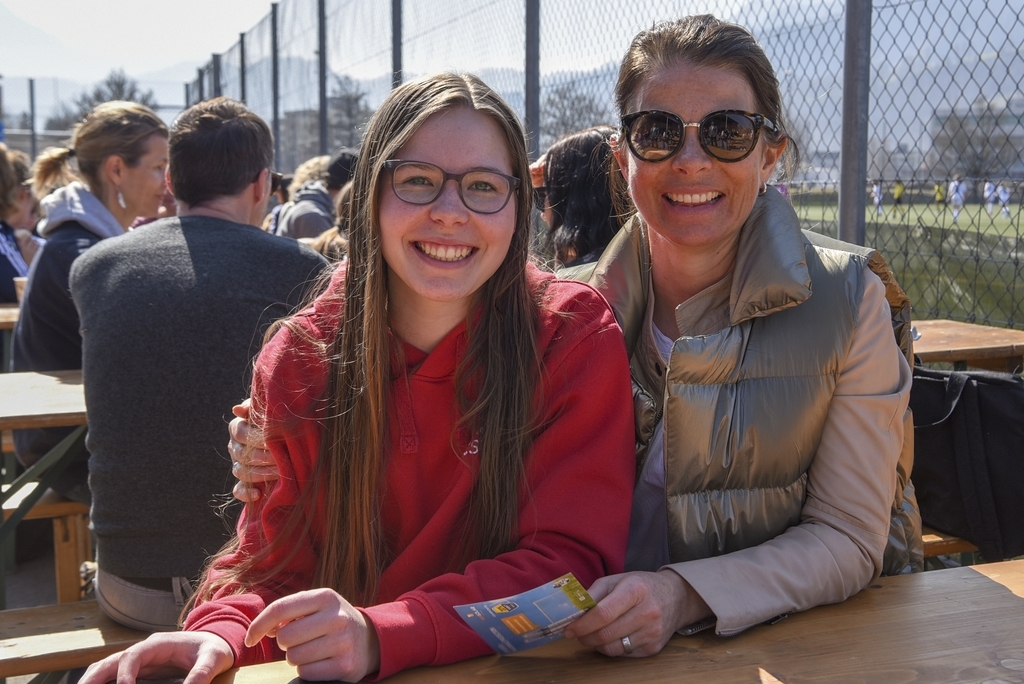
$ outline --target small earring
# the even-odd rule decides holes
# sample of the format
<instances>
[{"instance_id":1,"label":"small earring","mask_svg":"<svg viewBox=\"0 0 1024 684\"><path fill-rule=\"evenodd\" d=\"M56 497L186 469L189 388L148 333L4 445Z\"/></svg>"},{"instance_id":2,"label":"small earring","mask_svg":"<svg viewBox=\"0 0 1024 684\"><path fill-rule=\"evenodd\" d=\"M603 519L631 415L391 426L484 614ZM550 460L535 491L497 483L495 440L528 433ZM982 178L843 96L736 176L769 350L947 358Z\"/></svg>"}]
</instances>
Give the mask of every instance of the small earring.
<instances>
[{"instance_id":1,"label":"small earring","mask_svg":"<svg viewBox=\"0 0 1024 684\"><path fill-rule=\"evenodd\" d=\"M758 193L759 196L762 196L766 194L767 190L767 184L765 181L760 189Z\"/></svg>"},{"instance_id":2,"label":"small earring","mask_svg":"<svg viewBox=\"0 0 1024 684\"><path fill-rule=\"evenodd\" d=\"M123 209L127 208L125 200L122 193L118 187L117 192L117 199L119 206Z\"/></svg>"}]
</instances>

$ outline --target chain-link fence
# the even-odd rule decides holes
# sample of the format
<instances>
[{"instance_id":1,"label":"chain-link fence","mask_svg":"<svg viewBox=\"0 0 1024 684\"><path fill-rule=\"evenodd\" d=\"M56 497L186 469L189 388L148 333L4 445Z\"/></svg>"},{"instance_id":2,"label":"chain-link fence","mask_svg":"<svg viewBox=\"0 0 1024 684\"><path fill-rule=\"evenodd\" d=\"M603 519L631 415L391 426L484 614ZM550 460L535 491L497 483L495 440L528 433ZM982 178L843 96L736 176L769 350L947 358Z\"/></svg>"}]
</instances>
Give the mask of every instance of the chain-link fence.
<instances>
[{"instance_id":1,"label":"chain-link fence","mask_svg":"<svg viewBox=\"0 0 1024 684\"><path fill-rule=\"evenodd\" d=\"M1024 34L1021 0L908 0L876 3L804 0L730 1L610 0L597 4L580 0L469 0L459 3L382 0L284 0L276 6L278 51L268 53L267 20L245 35L247 93L257 111L267 117L267 60L278 64L279 167L289 170L308 157L358 142L363 124L391 87L396 62L403 78L450 69L476 72L522 114L541 151L566 132L615 120L612 93L620 59L634 33L659 20L706 11L749 27L763 44L779 76L791 131L800 146L802 162L793 178L780 179L808 228L835 235L839 233L839 195L843 174L865 166L842 162L844 50L848 4L869 17L871 38L866 169L855 204L863 208L865 241L883 251L913 300L918 318L944 317L1024 328L1024 277L1019 254L1022 243L1019 217L1024 186L1023 61L1019 50ZM539 8L539 84L531 94L527 42L530 3ZM221 93L234 95L242 89L232 82L234 48L220 57ZM393 12L401 11L399 61L394 60ZM539 104L538 122L530 122L527 110L531 95ZM320 61L320 16L325 59ZM214 60L201 73L213 71Z\"/></svg>"},{"instance_id":2,"label":"chain-link fence","mask_svg":"<svg viewBox=\"0 0 1024 684\"><path fill-rule=\"evenodd\" d=\"M619 61L634 34L659 20L707 11L749 27L762 43L779 76L790 130L800 147L802 162L792 178L780 179L807 228L835 235L851 215L839 208L840 189L868 243L882 250L913 300L917 318L945 317L1024 329L1024 276L1020 214L1024 188L1024 58L1024 0L648 0L465 0L455 3L402 0L280 0L262 22L240 36L239 42L201 67L185 89L188 104L220 94L241 98L275 127L279 169L290 170L310 156L327 153L341 145L356 147L365 122L398 79L452 69L477 73L518 109L541 152L561 135L595 124L616 122L612 96ZM851 95L844 108L844 68L848 19L862 16L871 35L864 95ZM864 142L843 157L845 111L861 100L867 101Z\"/></svg>"}]
</instances>

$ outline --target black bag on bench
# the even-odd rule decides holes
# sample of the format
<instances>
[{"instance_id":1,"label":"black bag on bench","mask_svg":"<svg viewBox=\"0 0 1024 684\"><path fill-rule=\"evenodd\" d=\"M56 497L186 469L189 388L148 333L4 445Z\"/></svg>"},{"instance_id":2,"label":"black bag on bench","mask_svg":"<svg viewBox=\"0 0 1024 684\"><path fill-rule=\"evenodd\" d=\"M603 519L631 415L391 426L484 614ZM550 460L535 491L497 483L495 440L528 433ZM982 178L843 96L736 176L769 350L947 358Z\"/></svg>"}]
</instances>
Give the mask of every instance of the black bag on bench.
<instances>
[{"instance_id":1,"label":"black bag on bench","mask_svg":"<svg viewBox=\"0 0 1024 684\"><path fill-rule=\"evenodd\" d=\"M1020 376L988 371L937 371L915 366L910 402L914 417L915 459L912 475L924 524L946 533L966 539L975 544L986 561L996 561L1024 554L1024 381Z\"/></svg>"}]
</instances>

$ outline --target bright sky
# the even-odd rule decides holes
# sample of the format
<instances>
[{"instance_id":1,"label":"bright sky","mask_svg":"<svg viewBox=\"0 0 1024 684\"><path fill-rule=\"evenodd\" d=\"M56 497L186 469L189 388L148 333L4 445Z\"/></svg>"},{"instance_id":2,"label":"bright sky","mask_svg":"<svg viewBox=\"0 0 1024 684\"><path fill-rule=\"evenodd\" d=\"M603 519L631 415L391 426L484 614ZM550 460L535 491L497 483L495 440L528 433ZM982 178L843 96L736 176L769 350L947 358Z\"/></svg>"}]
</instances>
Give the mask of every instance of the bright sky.
<instances>
[{"instance_id":1,"label":"bright sky","mask_svg":"<svg viewBox=\"0 0 1024 684\"><path fill-rule=\"evenodd\" d=\"M211 53L225 51L237 41L240 33L248 30L270 12L270 0L0 0L13 13L72 47L109 59L112 67L121 66L130 74L141 74L170 67L186 61L197 65L208 61Z\"/></svg>"}]
</instances>

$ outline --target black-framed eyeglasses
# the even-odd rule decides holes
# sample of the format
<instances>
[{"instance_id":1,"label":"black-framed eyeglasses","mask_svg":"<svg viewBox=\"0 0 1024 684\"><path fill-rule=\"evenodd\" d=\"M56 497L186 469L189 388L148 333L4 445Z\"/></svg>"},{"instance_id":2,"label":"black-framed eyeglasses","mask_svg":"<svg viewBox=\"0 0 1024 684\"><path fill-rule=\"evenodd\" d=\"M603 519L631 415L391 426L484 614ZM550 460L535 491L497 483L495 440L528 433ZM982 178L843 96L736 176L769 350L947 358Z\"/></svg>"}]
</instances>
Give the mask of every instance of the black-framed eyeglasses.
<instances>
[{"instance_id":1,"label":"black-framed eyeglasses","mask_svg":"<svg viewBox=\"0 0 1024 684\"><path fill-rule=\"evenodd\" d=\"M740 110L722 110L709 113L696 123L686 122L671 112L653 110L637 112L623 116L621 122L629 148L637 158L650 162L658 162L673 157L683 145L686 128L698 128L698 140L703 150L710 156L720 161L731 163L741 161L751 153L756 145L761 127L778 134L777 124L762 115Z\"/></svg>"},{"instance_id":2,"label":"black-framed eyeglasses","mask_svg":"<svg viewBox=\"0 0 1024 684\"><path fill-rule=\"evenodd\" d=\"M270 173L271 185L271 194L276 193L281 188L284 177L282 173L273 171Z\"/></svg>"},{"instance_id":3,"label":"black-framed eyeglasses","mask_svg":"<svg viewBox=\"0 0 1024 684\"><path fill-rule=\"evenodd\" d=\"M410 204L423 205L433 202L441 193L447 180L456 180L460 200L469 210L482 214L492 214L501 211L507 204L513 193L520 185L520 179L493 171L476 169L460 174L452 174L433 164L418 161L393 159L385 162L383 167L391 173L392 188L399 199Z\"/></svg>"}]
</instances>

